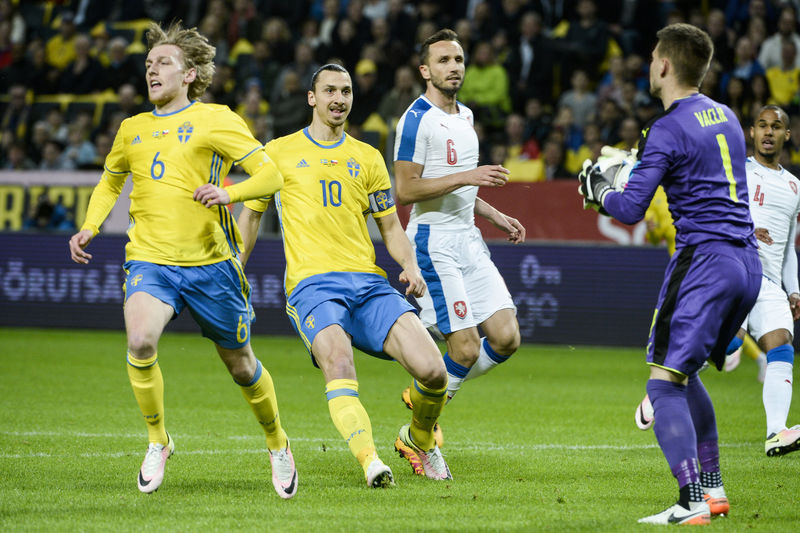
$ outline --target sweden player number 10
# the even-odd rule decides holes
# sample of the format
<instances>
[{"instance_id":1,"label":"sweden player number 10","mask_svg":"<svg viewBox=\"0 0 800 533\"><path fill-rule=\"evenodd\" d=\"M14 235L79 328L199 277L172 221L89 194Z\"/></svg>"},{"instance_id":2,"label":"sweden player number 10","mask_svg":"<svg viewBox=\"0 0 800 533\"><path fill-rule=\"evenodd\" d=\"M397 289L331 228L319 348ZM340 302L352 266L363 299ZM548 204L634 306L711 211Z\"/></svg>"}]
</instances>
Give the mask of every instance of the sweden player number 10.
<instances>
[{"instance_id":1,"label":"sweden player number 10","mask_svg":"<svg viewBox=\"0 0 800 533\"><path fill-rule=\"evenodd\" d=\"M319 180L322 187L322 200L323 206L328 206L328 203L334 207L338 207L342 205L341 196L342 187L340 182L333 180L329 181L325 180Z\"/></svg>"}]
</instances>

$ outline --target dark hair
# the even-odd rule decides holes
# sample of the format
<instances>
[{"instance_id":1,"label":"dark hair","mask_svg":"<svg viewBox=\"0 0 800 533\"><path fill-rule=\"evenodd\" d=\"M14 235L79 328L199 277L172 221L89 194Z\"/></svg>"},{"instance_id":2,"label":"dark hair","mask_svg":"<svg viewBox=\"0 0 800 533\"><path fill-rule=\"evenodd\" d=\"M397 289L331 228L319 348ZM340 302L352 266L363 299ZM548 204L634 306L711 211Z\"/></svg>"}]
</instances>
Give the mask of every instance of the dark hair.
<instances>
[{"instance_id":1,"label":"dark hair","mask_svg":"<svg viewBox=\"0 0 800 533\"><path fill-rule=\"evenodd\" d=\"M338 64L334 63L329 63L322 66L316 70L312 76L310 85L310 89L313 93L315 90L317 79L320 73L324 71L329 71L340 72L350 75L346 68Z\"/></svg>"},{"instance_id":2,"label":"dark hair","mask_svg":"<svg viewBox=\"0 0 800 533\"><path fill-rule=\"evenodd\" d=\"M678 82L682 85L699 88L709 67L714 50L714 45L709 35L701 29L687 23L676 23L661 29L656 34L658 41L657 47L660 55L670 59Z\"/></svg>"},{"instance_id":3,"label":"dark hair","mask_svg":"<svg viewBox=\"0 0 800 533\"><path fill-rule=\"evenodd\" d=\"M420 55L420 60L422 64L426 64L429 56L429 47L436 42L445 41L453 41L461 45L461 43L456 32L450 29L441 29L425 40L421 48Z\"/></svg>"},{"instance_id":4,"label":"dark hair","mask_svg":"<svg viewBox=\"0 0 800 533\"><path fill-rule=\"evenodd\" d=\"M788 131L790 128L790 120L788 115L780 106L770 104L762 106L758 113L757 117L761 115L764 111L769 110L776 112L782 122Z\"/></svg>"}]
</instances>

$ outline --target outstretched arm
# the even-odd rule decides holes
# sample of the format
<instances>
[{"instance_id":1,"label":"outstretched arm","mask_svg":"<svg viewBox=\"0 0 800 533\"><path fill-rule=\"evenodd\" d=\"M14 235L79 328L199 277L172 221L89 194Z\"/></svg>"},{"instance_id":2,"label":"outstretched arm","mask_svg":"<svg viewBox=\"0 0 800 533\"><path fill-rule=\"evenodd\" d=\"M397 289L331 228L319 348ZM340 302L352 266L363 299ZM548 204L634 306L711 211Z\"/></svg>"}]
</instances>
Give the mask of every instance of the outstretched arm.
<instances>
[{"instance_id":1,"label":"outstretched arm","mask_svg":"<svg viewBox=\"0 0 800 533\"><path fill-rule=\"evenodd\" d=\"M395 164L395 192L398 202L405 205L421 201L440 197L466 185L494 187L502 187L508 180L508 170L499 165L484 165L468 171L459 172L436 178L422 178L423 165L409 161L397 160Z\"/></svg>"},{"instance_id":2,"label":"outstretched arm","mask_svg":"<svg viewBox=\"0 0 800 533\"><path fill-rule=\"evenodd\" d=\"M73 261L82 264L88 264L92 257L92 255L84 251L94 237L116 202L121 192L128 174L124 173L113 173L105 171L92 194L88 206L85 220L80 231L73 235L69 241L70 254Z\"/></svg>"},{"instance_id":3,"label":"outstretched arm","mask_svg":"<svg viewBox=\"0 0 800 533\"><path fill-rule=\"evenodd\" d=\"M394 212L381 217L375 217L374 219L380 231L387 249L391 256L403 269L399 276L400 282L408 284L405 294L420 297L424 295L426 286L417 263L411 243L403 230L398 215Z\"/></svg>"},{"instance_id":4,"label":"outstretched arm","mask_svg":"<svg viewBox=\"0 0 800 533\"><path fill-rule=\"evenodd\" d=\"M526 230L517 219L507 216L477 196L473 213L486 219L499 229L508 234L507 239L514 244L518 244L524 242L526 234Z\"/></svg>"},{"instance_id":5,"label":"outstretched arm","mask_svg":"<svg viewBox=\"0 0 800 533\"><path fill-rule=\"evenodd\" d=\"M196 189L193 195L193 199L208 207L216 205L225 205L272 195L283 187L283 177L274 162L269 160L254 169L249 178L239 183L223 188L207 183ZM245 166L245 170L251 170Z\"/></svg>"}]
</instances>

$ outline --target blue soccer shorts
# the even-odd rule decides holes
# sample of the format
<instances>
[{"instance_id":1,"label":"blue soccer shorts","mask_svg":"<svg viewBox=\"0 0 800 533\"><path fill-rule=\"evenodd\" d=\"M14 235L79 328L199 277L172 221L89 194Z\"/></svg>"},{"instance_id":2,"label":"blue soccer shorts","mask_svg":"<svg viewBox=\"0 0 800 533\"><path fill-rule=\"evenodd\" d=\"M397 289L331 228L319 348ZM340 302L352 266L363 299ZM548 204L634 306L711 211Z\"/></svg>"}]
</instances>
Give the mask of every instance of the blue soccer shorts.
<instances>
[{"instance_id":1,"label":"blue soccer shorts","mask_svg":"<svg viewBox=\"0 0 800 533\"><path fill-rule=\"evenodd\" d=\"M287 312L295 329L302 339L316 366L311 349L316 334L330 325L339 324L352 338L352 344L363 352L385 359L391 359L382 349L390 329L401 315L408 312L416 312L415 308L382 276L370 273L332 272L310 276L296 286L287 300Z\"/></svg>"},{"instance_id":2,"label":"blue soccer shorts","mask_svg":"<svg viewBox=\"0 0 800 533\"><path fill-rule=\"evenodd\" d=\"M694 246L688 246L673 254L666 271L651 329L647 353L648 364L689 375L699 370L707 359L711 360L719 370L724 363L726 348L756 301L761 283L761 266L756 249L741 247L719 241L713 241Z\"/></svg>"},{"instance_id":3,"label":"blue soccer shorts","mask_svg":"<svg viewBox=\"0 0 800 533\"><path fill-rule=\"evenodd\" d=\"M221 262L207 265L186 267L170 265L162 265L141 261L128 261L123 265L127 274L125 282L125 299L137 292L145 292L171 306L175 312L173 320L187 307L201 329L203 335L222 347L228 349L241 348L249 343L251 322L256 318L250 302L250 288L240 262L234 258Z\"/></svg>"}]
</instances>

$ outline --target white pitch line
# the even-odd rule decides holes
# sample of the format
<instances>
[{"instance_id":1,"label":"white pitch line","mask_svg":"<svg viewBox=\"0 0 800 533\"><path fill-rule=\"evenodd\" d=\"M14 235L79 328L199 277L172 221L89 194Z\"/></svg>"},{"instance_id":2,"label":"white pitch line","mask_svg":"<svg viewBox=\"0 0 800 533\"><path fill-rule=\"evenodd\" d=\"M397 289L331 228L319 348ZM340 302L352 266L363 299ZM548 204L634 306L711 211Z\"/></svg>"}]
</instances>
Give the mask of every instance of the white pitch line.
<instances>
[{"instance_id":1,"label":"white pitch line","mask_svg":"<svg viewBox=\"0 0 800 533\"><path fill-rule=\"evenodd\" d=\"M604 450L609 451L623 451L657 449L657 444L626 445L600 444L585 445L544 443L538 444L521 444L491 445L475 442L466 442L462 444L448 446L448 451L545 451L549 450L590 451ZM143 439L142 434L89 433L79 432L33 431L0 431L0 435L15 437L63 437L98 438L128 438ZM0 453L0 459L49 458L72 457L99 458L117 458L135 454L133 450L126 452L96 452L73 454L57 454L46 452L36 452L17 454L8 453L4 454ZM195 450L179 448L180 455L255 454L264 454L264 448L254 449L201 449ZM334 439L326 438L312 438L292 437L292 442L302 442L324 444L326 450L344 451L348 448ZM720 448L742 448L755 446L753 442L722 442ZM262 435L252 436L227 436L227 440L263 440ZM179 440L208 439L208 435L181 435Z\"/></svg>"}]
</instances>

